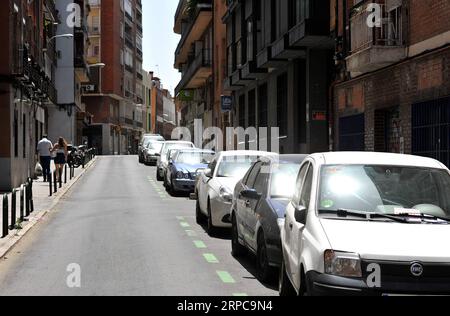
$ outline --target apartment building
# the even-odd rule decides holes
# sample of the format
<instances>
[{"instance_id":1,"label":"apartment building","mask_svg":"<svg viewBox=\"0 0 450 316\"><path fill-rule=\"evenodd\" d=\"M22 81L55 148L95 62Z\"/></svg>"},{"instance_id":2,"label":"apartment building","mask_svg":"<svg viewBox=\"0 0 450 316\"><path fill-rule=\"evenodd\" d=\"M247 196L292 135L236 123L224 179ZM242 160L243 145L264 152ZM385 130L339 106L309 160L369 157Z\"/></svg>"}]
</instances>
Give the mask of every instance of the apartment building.
<instances>
[{"instance_id":1,"label":"apartment building","mask_svg":"<svg viewBox=\"0 0 450 316\"><path fill-rule=\"evenodd\" d=\"M140 0L89 0L92 12L92 18L88 20L92 49L89 53L89 59L103 65L91 72L92 81L84 86L83 99L88 112L92 114L92 126L84 130L91 145L99 149L99 152L105 155L123 154L136 151L142 134L145 130L143 118L145 117L143 78L142 64L143 60L142 43L143 34L142 21L142 4Z\"/></svg>"},{"instance_id":2,"label":"apartment building","mask_svg":"<svg viewBox=\"0 0 450 316\"><path fill-rule=\"evenodd\" d=\"M328 0L227 0L228 11L223 20L226 24L227 34L227 71L228 77L225 83L225 88L233 93L234 105L233 115L234 119L234 126L265 128L279 127L279 132L267 135L269 139L276 137L279 141L279 149L281 153L307 153L329 150L328 131L328 90L332 68L332 51L334 43L330 35L330 4ZM248 147L258 143L251 135L246 141ZM266 144L265 135L260 135Z\"/></svg>"},{"instance_id":3,"label":"apartment building","mask_svg":"<svg viewBox=\"0 0 450 316\"><path fill-rule=\"evenodd\" d=\"M445 0L333 0L332 23L336 36L336 63L338 72L333 88L334 135L335 149L342 150L371 150L421 155L438 159L449 166L450 160L450 2ZM380 12L379 17L373 13Z\"/></svg>"},{"instance_id":4,"label":"apartment building","mask_svg":"<svg viewBox=\"0 0 450 316\"><path fill-rule=\"evenodd\" d=\"M57 64L57 55L55 47L55 37L59 20L54 0L36 0L31 2L24 0L4 0L0 12L0 38L3 48L0 52L0 109L0 191L9 191L20 186L29 177L33 177L36 160L36 148L37 142L48 129L48 108L57 103L57 93L55 87L55 75Z\"/></svg>"},{"instance_id":5,"label":"apartment building","mask_svg":"<svg viewBox=\"0 0 450 316\"><path fill-rule=\"evenodd\" d=\"M57 104L48 108L48 113L49 125L48 134L50 139L56 142L59 137L64 137L69 144L80 145L84 143L83 136L83 129L90 124L90 115L86 112L86 108L81 99L82 91L82 85L88 83L90 79L90 69L86 58L90 43L89 41L87 25L87 19L90 13L90 6L87 0L59 0L55 2L56 9L59 13L59 17L62 22L58 25L55 39L56 47L58 54L58 66L56 70L56 88L58 92ZM74 12L77 14L72 18Z\"/></svg>"},{"instance_id":6,"label":"apartment building","mask_svg":"<svg viewBox=\"0 0 450 316\"><path fill-rule=\"evenodd\" d=\"M175 16L174 32L181 35L181 38L175 53L175 68L181 72L182 76L181 80L175 90L175 95L181 101L182 125L190 129L192 134L194 131L194 119L201 119L205 127L214 125L213 119L214 97L215 90L214 88L213 69L212 65L213 61L214 30L213 25L213 0L200 0L196 1L180 0Z\"/></svg>"}]
</instances>

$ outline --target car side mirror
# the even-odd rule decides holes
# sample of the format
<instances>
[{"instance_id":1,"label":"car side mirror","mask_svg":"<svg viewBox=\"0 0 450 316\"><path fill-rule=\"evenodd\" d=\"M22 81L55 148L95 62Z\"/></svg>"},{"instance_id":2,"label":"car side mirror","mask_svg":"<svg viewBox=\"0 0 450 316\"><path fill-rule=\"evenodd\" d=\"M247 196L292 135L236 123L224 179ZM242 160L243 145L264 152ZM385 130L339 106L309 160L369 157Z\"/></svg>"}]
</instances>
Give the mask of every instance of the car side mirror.
<instances>
[{"instance_id":1,"label":"car side mirror","mask_svg":"<svg viewBox=\"0 0 450 316\"><path fill-rule=\"evenodd\" d=\"M156 153L155 156L157 157L161 157L161 154L160 153Z\"/></svg>"},{"instance_id":2,"label":"car side mirror","mask_svg":"<svg viewBox=\"0 0 450 316\"><path fill-rule=\"evenodd\" d=\"M203 173L204 173L205 177L210 178L212 178L212 170L210 169L205 169Z\"/></svg>"},{"instance_id":3,"label":"car side mirror","mask_svg":"<svg viewBox=\"0 0 450 316\"><path fill-rule=\"evenodd\" d=\"M306 224L307 212L307 211L306 207L302 206L297 206L295 209L295 211L294 216L296 221L301 224Z\"/></svg>"},{"instance_id":4,"label":"car side mirror","mask_svg":"<svg viewBox=\"0 0 450 316\"><path fill-rule=\"evenodd\" d=\"M241 196L246 199L255 200L259 200L261 198L261 194L259 194L256 190L252 189L248 189L250 190L245 190L241 192Z\"/></svg>"},{"instance_id":5,"label":"car side mirror","mask_svg":"<svg viewBox=\"0 0 450 316\"><path fill-rule=\"evenodd\" d=\"M168 161L169 165L173 165L174 162L173 159L169 159L169 163Z\"/></svg>"}]
</instances>

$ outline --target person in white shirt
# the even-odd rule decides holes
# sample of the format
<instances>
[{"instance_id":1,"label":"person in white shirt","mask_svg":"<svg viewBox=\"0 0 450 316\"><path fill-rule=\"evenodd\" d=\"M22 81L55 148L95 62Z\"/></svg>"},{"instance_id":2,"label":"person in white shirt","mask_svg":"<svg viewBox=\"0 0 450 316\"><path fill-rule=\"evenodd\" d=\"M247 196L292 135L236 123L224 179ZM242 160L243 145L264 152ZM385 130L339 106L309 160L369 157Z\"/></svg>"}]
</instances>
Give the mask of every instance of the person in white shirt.
<instances>
[{"instance_id":1,"label":"person in white shirt","mask_svg":"<svg viewBox=\"0 0 450 316\"><path fill-rule=\"evenodd\" d=\"M43 139L38 143L37 147L37 151L40 163L42 167L43 171L44 182L49 182L50 178L51 154L53 150L53 146L51 141L49 140L48 139L47 135L43 135Z\"/></svg>"}]
</instances>

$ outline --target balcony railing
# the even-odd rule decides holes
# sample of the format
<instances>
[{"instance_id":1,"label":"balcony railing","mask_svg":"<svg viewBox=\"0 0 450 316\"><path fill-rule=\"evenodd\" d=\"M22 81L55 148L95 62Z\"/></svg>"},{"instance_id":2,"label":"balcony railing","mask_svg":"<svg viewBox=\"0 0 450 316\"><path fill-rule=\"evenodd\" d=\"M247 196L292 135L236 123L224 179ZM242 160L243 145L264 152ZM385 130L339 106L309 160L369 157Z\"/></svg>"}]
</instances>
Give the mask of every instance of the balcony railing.
<instances>
[{"instance_id":1,"label":"balcony railing","mask_svg":"<svg viewBox=\"0 0 450 316\"><path fill-rule=\"evenodd\" d=\"M190 81L196 81L203 78L203 76L208 75L209 71L206 72L206 74L199 74L199 71L203 68L211 68L212 66L211 50L207 49L202 49L192 60L186 67L186 71L183 72L181 81L180 82L176 89L177 93L183 89L188 89L199 88L195 85L190 85ZM197 76L202 78L196 78Z\"/></svg>"},{"instance_id":2,"label":"balcony railing","mask_svg":"<svg viewBox=\"0 0 450 316\"><path fill-rule=\"evenodd\" d=\"M367 1L351 16L350 20L351 42L351 52L354 53L368 48L372 46L403 46L403 35L401 17L384 14L381 25L379 26L372 26L368 25L369 16L373 13L367 11L367 6L377 1ZM383 13L385 12L385 4L378 3L382 9Z\"/></svg>"}]
</instances>

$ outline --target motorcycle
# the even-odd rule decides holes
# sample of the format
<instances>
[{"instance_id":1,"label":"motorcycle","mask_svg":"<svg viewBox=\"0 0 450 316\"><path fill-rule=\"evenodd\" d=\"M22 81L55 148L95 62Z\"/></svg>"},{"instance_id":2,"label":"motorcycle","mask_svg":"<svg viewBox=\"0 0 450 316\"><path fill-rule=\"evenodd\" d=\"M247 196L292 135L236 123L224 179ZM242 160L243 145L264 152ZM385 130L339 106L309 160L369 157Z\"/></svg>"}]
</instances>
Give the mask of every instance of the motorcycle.
<instances>
[{"instance_id":1,"label":"motorcycle","mask_svg":"<svg viewBox=\"0 0 450 316\"><path fill-rule=\"evenodd\" d=\"M80 147L71 147L69 151L68 158L68 162L69 166L73 166L74 168L78 168L81 166L82 166L84 159L84 152L81 150L80 149L81 145Z\"/></svg>"}]
</instances>

